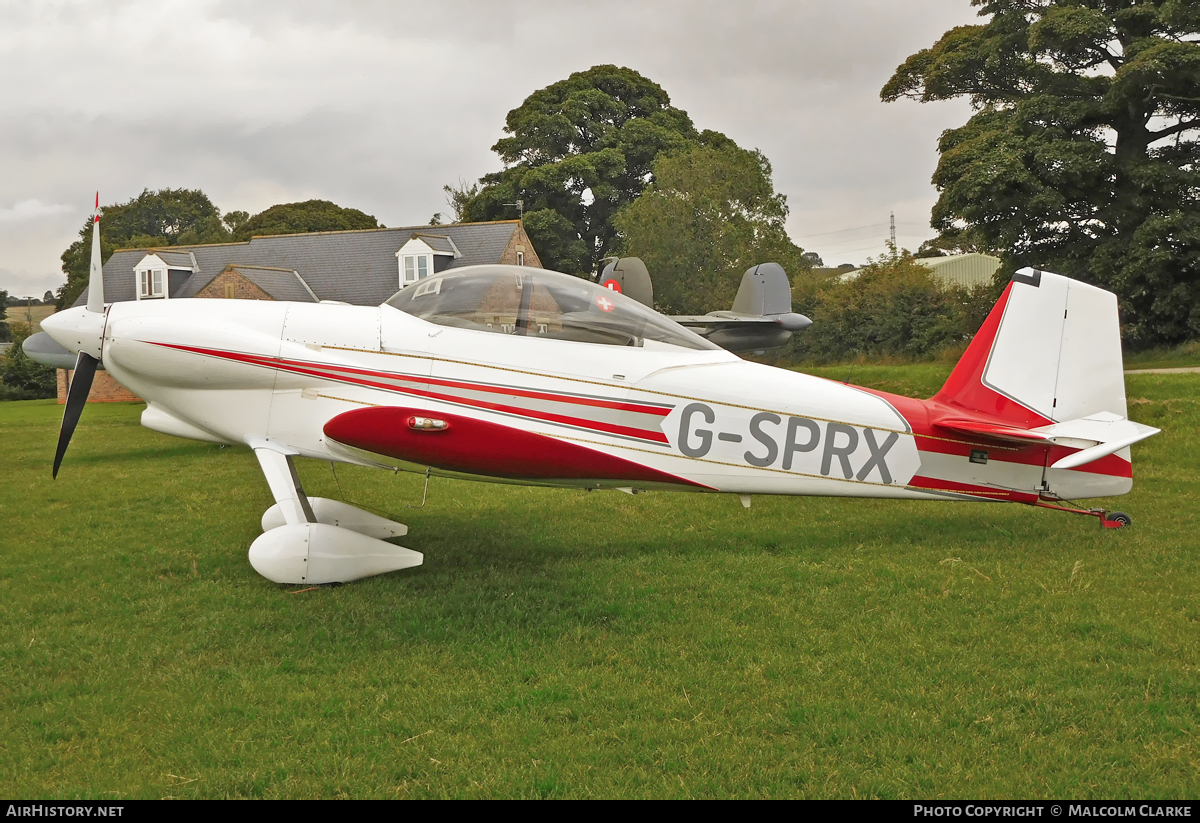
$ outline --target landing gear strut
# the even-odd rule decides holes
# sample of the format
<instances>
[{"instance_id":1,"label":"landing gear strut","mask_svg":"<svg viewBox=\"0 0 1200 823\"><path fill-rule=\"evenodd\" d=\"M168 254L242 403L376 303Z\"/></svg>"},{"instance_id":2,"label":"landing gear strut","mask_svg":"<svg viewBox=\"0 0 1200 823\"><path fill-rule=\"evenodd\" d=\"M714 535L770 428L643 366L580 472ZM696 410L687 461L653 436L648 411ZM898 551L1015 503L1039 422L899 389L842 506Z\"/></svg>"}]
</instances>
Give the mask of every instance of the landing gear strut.
<instances>
[{"instance_id":1,"label":"landing gear strut","mask_svg":"<svg viewBox=\"0 0 1200 823\"><path fill-rule=\"evenodd\" d=\"M338 501L322 498L309 498L304 492L293 463L295 449L260 438L250 438L248 444L253 448L276 502L262 517L264 533L253 542L249 550L249 560L256 571L275 583L320 585L347 582L378 574L421 565L423 554L384 541L388 538L404 536L408 531L406 526Z\"/></svg>"}]
</instances>

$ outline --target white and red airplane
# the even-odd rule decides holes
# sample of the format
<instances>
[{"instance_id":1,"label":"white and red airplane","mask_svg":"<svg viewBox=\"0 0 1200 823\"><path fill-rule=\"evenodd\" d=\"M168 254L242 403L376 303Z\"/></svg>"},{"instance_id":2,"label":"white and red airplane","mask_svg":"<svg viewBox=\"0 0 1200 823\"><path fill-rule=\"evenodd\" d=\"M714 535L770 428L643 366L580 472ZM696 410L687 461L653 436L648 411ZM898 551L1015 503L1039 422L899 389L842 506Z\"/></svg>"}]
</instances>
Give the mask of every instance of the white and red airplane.
<instances>
[{"instance_id":1,"label":"white and red airplane","mask_svg":"<svg viewBox=\"0 0 1200 823\"><path fill-rule=\"evenodd\" d=\"M98 364L147 402L141 424L162 433L253 448L276 502L261 519L264 532L249 548L252 567L275 583L341 583L422 563L422 554L385 541L406 534L406 526L337 501L305 495L292 462L301 457L491 481L632 491L651 489L738 494L746 506L754 493L1015 502L1094 515L1107 527L1126 525L1128 515L1065 507L1064 501L1125 494L1133 487L1129 446L1159 431L1127 419L1116 297L1106 291L1047 272L1024 268L1014 277L942 389L928 401L897 396L742 360L627 296L572 276L528 267L489 265L450 270L408 286L381 306L191 299L104 304L97 211L87 305L53 315L41 325L59 344L78 354L54 464L56 476Z\"/></svg>"}]
</instances>

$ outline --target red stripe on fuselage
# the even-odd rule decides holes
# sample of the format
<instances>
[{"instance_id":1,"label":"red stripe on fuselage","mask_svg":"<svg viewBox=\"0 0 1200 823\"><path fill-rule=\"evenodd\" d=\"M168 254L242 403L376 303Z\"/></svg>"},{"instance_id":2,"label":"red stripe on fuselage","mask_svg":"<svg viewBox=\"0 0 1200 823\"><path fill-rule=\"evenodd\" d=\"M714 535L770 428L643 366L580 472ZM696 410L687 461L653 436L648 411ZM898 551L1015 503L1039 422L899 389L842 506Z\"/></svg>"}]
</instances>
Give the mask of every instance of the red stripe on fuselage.
<instances>
[{"instance_id":1,"label":"red stripe on fuselage","mask_svg":"<svg viewBox=\"0 0 1200 823\"><path fill-rule=\"evenodd\" d=\"M1003 489L968 483L926 477L918 475L912 478L907 485L911 488L964 494L991 500L1002 500L1030 504L1034 504L1039 500L1039 496L1034 493Z\"/></svg>"},{"instance_id":2,"label":"red stripe on fuselage","mask_svg":"<svg viewBox=\"0 0 1200 823\"><path fill-rule=\"evenodd\" d=\"M507 388L486 384L468 383L408 374L376 371L347 366L318 364L260 355L247 354L165 343L153 344L197 354L231 360L265 368L273 368L293 373L453 403L647 441L666 444L670 441L661 430L648 430L557 414L549 412L425 390L410 386L400 387L380 380L436 385L586 406L649 414L664 417L670 413L670 408L605 400L594 398Z\"/></svg>"}]
</instances>

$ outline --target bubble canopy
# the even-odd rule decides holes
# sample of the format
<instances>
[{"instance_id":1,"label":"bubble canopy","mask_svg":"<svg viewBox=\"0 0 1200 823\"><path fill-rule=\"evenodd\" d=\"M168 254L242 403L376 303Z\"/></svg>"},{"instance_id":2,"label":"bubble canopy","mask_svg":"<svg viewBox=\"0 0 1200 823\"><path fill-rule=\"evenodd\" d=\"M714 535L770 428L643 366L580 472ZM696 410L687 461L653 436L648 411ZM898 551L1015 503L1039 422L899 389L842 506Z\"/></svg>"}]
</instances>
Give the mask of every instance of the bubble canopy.
<instances>
[{"instance_id":1,"label":"bubble canopy","mask_svg":"<svg viewBox=\"0 0 1200 823\"><path fill-rule=\"evenodd\" d=\"M542 269L505 265L482 265L450 270L409 285L388 300L385 304L434 324L491 333L620 346L641 346L659 344L695 350L719 350L718 346L630 298L577 277Z\"/></svg>"}]
</instances>

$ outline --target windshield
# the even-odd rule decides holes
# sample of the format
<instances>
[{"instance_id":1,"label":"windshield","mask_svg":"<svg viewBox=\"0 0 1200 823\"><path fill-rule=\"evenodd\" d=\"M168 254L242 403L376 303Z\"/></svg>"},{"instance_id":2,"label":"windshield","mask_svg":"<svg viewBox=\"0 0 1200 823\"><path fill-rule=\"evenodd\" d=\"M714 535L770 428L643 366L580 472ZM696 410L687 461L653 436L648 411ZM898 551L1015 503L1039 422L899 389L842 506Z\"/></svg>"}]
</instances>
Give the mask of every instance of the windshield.
<instances>
[{"instance_id":1,"label":"windshield","mask_svg":"<svg viewBox=\"0 0 1200 823\"><path fill-rule=\"evenodd\" d=\"M407 286L387 301L387 305L435 324L494 333L623 346L642 346L647 339L689 349L717 351L719 347L632 299L579 278L546 270L520 266L486 265L451 270Z\"/></svg>"}]
</instances>

